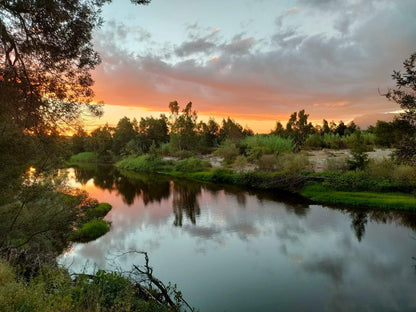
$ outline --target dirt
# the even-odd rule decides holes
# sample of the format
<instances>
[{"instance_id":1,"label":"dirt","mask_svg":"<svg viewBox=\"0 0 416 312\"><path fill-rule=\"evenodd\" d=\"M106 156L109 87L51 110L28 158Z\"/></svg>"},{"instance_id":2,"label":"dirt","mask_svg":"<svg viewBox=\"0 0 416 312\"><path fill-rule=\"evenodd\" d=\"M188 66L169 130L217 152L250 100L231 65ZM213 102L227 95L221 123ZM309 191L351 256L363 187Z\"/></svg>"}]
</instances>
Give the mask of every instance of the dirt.
<instances>
[{"instance_id":1,"label":"dirt","mask_svg":"<svg viewBox=\"0 0 416 312\"><path fill-rule=\"evenodd\" d=\"M328 164L332 162L332 166L342 166L346 164L346 159L351 156L349 149L341 150L321 149L323 150L309 151L304 152L308 158L310 163L310 167L309 169L315 172L320 172L328 169ZM375 149L372 151L368 152L369 159L381 160L384 158L389 158L394 149ZM223 158L217 156L211 155L205 155L200 158L210 162L212 167L215 168L222 167ZM238 168L238 171L251 171L255 170L255 166L251 164L247 164L246 168ZM179 160L178 158L174 157L164 157L165 160Z\"/></svg>"}]
</instances>

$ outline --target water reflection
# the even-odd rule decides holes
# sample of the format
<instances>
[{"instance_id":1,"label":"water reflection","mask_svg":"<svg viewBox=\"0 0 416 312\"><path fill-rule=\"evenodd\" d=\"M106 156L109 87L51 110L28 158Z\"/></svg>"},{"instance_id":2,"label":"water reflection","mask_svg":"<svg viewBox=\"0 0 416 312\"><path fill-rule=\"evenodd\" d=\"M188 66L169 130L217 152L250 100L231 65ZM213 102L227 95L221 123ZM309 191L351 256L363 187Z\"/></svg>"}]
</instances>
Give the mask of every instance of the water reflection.
<instances>
[{"instance_id":1,"label":"water reflection","mask_svg":"<svg viewBox=\"0 0 416 312\"><path fill-rule=\"evenodd\" d=\"M64 257L76 268L83 268L85 258L103 268L108 267L106 259L112 252L136 249L149 251L155 271L162 280L175 282L189 300L202 311L295 311L367 311L416 310L416 300L413 295L416 276L413 270L416 242L413 238L416 224L415 214L361 209L330 208L314 205L286 193L257 192L231 187L177 180L171 181L167 176L143 175L125 173L121 174L112 168L96 170L101 173L75 171L76 178L79 182L95 184L88 191L100 200L110 201L115 208L111 211L109 217L113 225L109 233L97 241L87 244L74 246L73 251ZM127 269L139 259L127 256L121 264ZM104 178L104 172L110 176Z\"/></svg>"}]
</instances>

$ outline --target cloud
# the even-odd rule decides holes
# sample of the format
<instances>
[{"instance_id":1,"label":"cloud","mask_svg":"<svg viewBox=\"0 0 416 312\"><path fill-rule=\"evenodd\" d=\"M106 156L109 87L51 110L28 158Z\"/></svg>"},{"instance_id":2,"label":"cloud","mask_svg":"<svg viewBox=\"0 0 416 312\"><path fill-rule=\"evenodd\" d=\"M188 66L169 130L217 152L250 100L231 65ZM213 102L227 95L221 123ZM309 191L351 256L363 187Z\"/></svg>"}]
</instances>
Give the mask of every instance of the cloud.
<instances>
[{"instance_id":1,"label":"cloud","mask_svg":"<svg viewBox=\"0 0 416 312\"><path fill-rule=\"evenodd\" d=\"M277 17L275 31L263 38L242 32L229 38L216 29L204 29L196 24L187 25L188 39L177 45L167 43L154 46L143 55L125 52L119 45L109 44L109 38L114 35L103 35L97 39L97 48L101 53L104 62L95 72L97 99L101 99L110 104L140 106L155 110L166 109L168 103L175 99L181 102L194 101L197 111L206 113L231 114L236 113L248 116L254 112L270 116L281 116L305 108L313 119L340 119L349 120L359 115L390 112L398 106L386 100L377 92L392 85L391 74L394 69L400 69L402 61L416 50L414 42L416 27L411 12L416 12L416 3L408 0L398 2L388 1L347 1L325 0L307 1L303 0ZM305 27L287 26L283 22L287 16L306 17L313 11L321 11L334 17L332 27L328 32L306 32ZM121 38L128 36L122 24L116 24L117 36Z\"/></svg>"}]
</instances>

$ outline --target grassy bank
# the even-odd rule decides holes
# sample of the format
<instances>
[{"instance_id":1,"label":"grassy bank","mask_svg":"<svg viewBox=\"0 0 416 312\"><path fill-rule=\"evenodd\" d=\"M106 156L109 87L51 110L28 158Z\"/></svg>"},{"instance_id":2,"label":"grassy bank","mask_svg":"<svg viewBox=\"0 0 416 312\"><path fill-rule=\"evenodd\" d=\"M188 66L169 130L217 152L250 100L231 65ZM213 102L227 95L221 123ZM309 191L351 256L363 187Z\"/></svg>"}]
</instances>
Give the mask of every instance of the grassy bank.
<instances>
[{"instance_id":1,"label":"grassy bank","mask_svg":"<svg viewBox=\"0 0 416 312\"><path fill-rule=\"evenodd\" d=\"M67 163L69 164L67 165L72 165L80 163L96 163L97 161L97 154L93 152L82 152L71 156Z\"/></svg>"},{"instance_id":2,"label":"grassy bank","mask_svg":"<svg viewBox=\"0 0 416 312\"><path fill-rule=\"evenodd\" d=\"M416 210L416 197L410 194L397 192L391 193L384 193L361 191L338 191L324 186L323 184L314 182L315 183L308 183L300 192L301 195L319 203L334 204L339 204L353 206L362 206L378 208L404 210Z\"/></svg>"},{"instance_id":3,"label":"grassy bank","mask_svg":"<svg viewBox=\"0 0 416 312\"><path fill-rule=\"evenodd\" d=\"M119 168L127 170L153 172L165 174L179 178L184 178L213 183L234 185L264 190L279 189L292 191L316 202L331 204L339 204L351 206L362 206L389 209L416 210L416 198L411 193L415 188L414 181L403 174L398 177L379 174L380 170L376 171L378 175L374 172L367 171L325 172L318 174L296 171L289 173L285 170L277 172L263 171L237 172L231 169L221 168L211 169L205 161L193 158L175 162L170 161L166 162L160 158L143 155L144 156L126 158L115 165Z\"/></svg>"},{"instance_id":4,"label":"grassy bank","mask_svg":"<svg viewBox=\"0 0 416 312\"><path fill-rule=\"evenodd\" d=\"M146 298L141 297L136 283L116 273L100 271L92 275L80 275L74 280L65 269L61 269L54 266L44 266L36 277L25 277L6 262L0 260L0 310L5 312L20 311L47 311L51 312L80 311L170 311L167 307Z\"/></svg>"}]
</instances>

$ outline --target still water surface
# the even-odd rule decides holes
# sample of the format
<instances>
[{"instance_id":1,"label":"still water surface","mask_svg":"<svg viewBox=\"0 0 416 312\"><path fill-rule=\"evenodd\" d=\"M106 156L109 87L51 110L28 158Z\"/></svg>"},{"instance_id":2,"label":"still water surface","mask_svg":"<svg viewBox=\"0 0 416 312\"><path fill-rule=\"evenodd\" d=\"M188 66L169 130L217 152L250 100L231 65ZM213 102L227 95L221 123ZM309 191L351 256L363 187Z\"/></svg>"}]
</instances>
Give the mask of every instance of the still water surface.
<instances>
[{"instance_id":1,"label":"still water surface","mask_svg":"<svg viewBox=\"0 0 416 312\"><path fill-rule=\"evenodd\" d=\"M165 282L176 283L188 301L202 312L211 311L416 311L416 305L416 262L413 258L416 254L416 214L364 210L339 209L311 204L300 199L277 193L250 192L236 188L171 179L155 175L135 175L127 178L109 166L93 170L70 168L71 183L89 192L90 196L114 206L106 218L113 223L111 231L96 241L85 244L77 244L60 259L61 263L71 265L70 269L78 272L90 267L114 269L112 257L128 250L148 250L155 275ZM137 255L131 254L118 259L118 266L128 271L133 264L143 264L143 259Z\"/></svg>"}]
</instances>

